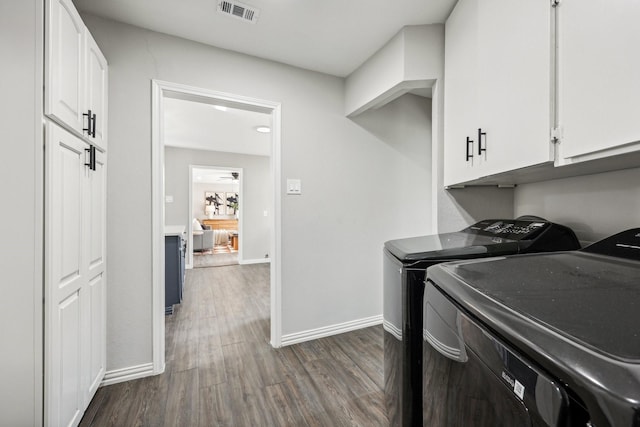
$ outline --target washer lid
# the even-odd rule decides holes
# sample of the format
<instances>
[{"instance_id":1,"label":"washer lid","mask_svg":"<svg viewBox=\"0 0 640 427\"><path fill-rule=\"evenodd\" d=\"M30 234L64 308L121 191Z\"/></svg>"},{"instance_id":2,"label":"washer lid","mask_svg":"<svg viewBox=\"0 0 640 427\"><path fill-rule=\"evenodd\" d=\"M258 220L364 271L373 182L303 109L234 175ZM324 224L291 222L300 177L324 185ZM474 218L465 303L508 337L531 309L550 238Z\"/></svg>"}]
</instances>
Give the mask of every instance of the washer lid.
<instances>
[{"instance_id":1,"label":"washer lid","mask_svg":"<svg viewBox=\"0 0 640 427\"><path fill-rule=\"evenodd\" d=\"M538 236L544 231L551 226L551 223L541 220L486 219L457 232L415 237L389 241L385 243L385 248L401 261L406 262L425 260L446 260L495 256L519 253L519 240L529 240Z\"/></svg>"},{"instance_id":2,"label":"washer lid","mask_svg":"<svg viewBox=\"0 0 640 427\"><path fill-rule=\"evenodd\" d=\"M462 231L457 232L408 238L388 241L384 247L402 262L409 262L423 260L444 260L493 256L517 253L519 248L517 242L499 237L491 237Z\"/></svg>"},{"instance_id":3,"label":"washer lid","mask_svg":"<svg viewBox=\"0 0 640 427\"><path fill-rule=\"evenodd\" d=\"M580 251L552 254L523 255L480 262L463 262L446 264L443 268L456 278L453 282L461 283L476 290L477 301L464 302L472 305L491 304L486 297L531 320L544 325L570 340L576 341L600 353L616 359L636 363L640 362L640 308L640 262ZM447 279L435 282L447 292Z\"/></svg>"}]
</instances>

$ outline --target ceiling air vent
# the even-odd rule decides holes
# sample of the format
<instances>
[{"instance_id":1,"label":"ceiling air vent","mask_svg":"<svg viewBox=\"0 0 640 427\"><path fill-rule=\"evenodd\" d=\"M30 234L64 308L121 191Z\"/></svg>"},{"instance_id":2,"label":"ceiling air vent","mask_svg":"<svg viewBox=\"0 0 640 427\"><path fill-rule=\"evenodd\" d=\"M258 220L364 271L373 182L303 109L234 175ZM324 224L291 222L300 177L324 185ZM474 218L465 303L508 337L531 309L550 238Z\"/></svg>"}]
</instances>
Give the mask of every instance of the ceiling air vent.
<instances>
[{"instance_id":1,"label":"ceiling air vent","mask_svg":"<svg viewBox=\"0 0 640 427\"><path fill-rule=\"evenodd\" d=\"M250 6L236 1L231 1L223 0L218 3L218 11L246 22L255 23L257 20L259 14L259 10Z\"/></svg>"}]
</instances>

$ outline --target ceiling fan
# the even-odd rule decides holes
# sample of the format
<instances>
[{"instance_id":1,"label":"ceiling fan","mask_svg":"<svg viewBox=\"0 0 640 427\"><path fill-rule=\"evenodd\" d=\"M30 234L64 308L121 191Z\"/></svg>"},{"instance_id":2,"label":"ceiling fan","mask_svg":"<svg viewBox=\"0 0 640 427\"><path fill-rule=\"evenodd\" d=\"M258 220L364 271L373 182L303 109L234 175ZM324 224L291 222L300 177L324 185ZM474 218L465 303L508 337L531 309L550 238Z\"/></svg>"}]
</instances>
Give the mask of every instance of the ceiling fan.
<instances>
[{"instance_id":1,"label":"ceiling fan","mask_svg":"<svg viewBox=\"0 0 640 427\"><path fill-rule=\"evenodd\" d=\"M222 176L218 178L218 181L222 181L229 180L235 181L238 180L239 174L238 172L231 172L231 176Z\"/></svg>"}]
</instances>

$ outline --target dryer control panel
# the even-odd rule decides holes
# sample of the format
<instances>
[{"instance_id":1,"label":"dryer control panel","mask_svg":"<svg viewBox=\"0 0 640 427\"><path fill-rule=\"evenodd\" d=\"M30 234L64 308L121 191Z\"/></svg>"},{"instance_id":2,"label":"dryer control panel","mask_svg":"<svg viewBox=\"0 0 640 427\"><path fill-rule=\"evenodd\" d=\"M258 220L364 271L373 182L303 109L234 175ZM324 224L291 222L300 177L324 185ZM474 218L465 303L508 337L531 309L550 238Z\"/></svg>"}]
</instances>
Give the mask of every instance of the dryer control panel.
<instances>
[{"instance_id":1,"label":"dryer control panel","mask_svg":"<svg viewBox=\"0 0 640 427\"><path fill-rule=\"evenodd\" d=\"M635 228L621 232L597 242L585 248L583 251L592 253L629 259L640 261L640 228Z\"/></svg>"}]
</instances>

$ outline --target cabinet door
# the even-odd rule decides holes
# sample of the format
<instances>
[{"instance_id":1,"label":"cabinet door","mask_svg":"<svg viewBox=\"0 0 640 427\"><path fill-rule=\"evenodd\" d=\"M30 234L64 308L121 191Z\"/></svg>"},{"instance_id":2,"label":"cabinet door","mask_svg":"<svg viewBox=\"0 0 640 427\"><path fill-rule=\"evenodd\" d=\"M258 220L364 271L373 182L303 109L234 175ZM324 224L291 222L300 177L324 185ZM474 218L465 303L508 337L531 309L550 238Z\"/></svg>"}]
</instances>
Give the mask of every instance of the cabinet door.
<instances>
[{"instance_id":1,"label":"cabinet door","mask_svg":"<svg viewBox=\"0 0 640 427\"><path fill-rule=\"evenodd\" d=\"M96 151L96 166L94 171L90 171L87 178L87 208L88 212L85 217L86 230L85 249L87 256L88 268L87 305L86 322L88 326L85 331L86 335L84 342L86 347L87 373L88 378L85 383L86 391L85 399L87 406L104 377L106 370L106 275L105 267L106 263L106 237L105 218L106 208L105 204L106 196L106 154Z\"/></svg>"},{"instance_id":2,"label":"cabinet door","mask_svg":"<svg viewBox=\"0 0 640 427\"><path fill-rule=\"evenodd\" d=\"M474 154L479 158L479 176L491 175L552 161L553 153L550 139L551 119L551 9L550 2L538 0L516 0L507 2L500 0L480 0L478 11L478 88L477 93L478 119L475 128L476 149ZM478 129L487 134L479 135Z\"/></svg>"},{"instance_id":3,"label":"cabinet door","mask_svg":"<svg viewBox=\"0 0 640 427\"><path fill-rule=\"evenodd\" d=\"M60 123L81 134L86 119L83 115L84 95L84 35L85 27L71 0L48 0L46 15L47 25L46 50L46 68L45 113Z\"/></svg>"},{"instance_id":4,"label":"cabinet door","mask_svg":"<svg viewBox=\"0 0 640 427\"><path fill-rule=\"evenodd\" d=\"M84 356L83 343L86 335L84 318L85 312L87 273L84 246L83 219L85 210L86 180L88 170L85 166L85 145L81 140L50 122L47 128L47 164L45 214L46 239L45 250L45 332L45 396L46 420L49 425L78 425L84 409Z\"/></svg>"},{"instance_id":5,"label":"cabinet door","mask_svg":"<svg viewBox=\"0 0 640 427\"><path fill-rule=\"evenodd\" d=\"M107 119L108 69L106 60L89 31L85 29L86 61L86 96L85 109L90 110L93 117L95 117L91 124L92 128L95 132L95 136L90 137L92 143L101 148L106 149L107 137Z\"/></svg>"},{"instance_id":6,"label":"cabinet door","mask_svg":"<svg viewBox=\"0 0 640 427\"><path fill-rule=\"evenodd\" d=\"M551 117L551 6L549 2L537 0L516 0L509 2L494 0L460 0L446 23L445 52L445 150L445 185L454 185L551 161L554 155L550 139ZM467 161L467 145L473 157Z\"/></svg>"},{"instance_id":7,"label":"cabinet door","mask_svg":"<svg viewBox=\"0 0 640 427\"><path fill-rule=\"evenodd\" d=\"M640 97L640 58L637 53L640 45L640 27L637 22L640 15L640 2L624 0L564 0L558 5L559 83L559 121L562 132L560 147L561 158L570 159L592 154L597 157L640 149L640 123L637 104ZM599 152L610 149L620 149L611 153Z\"/></svg>"},{"instance_id":8,"label":"cabinet door","mask_svg":"<svg viewBox=\"0 0 640 427\"><path fill-rule=\"evenodd\" d=\"M473 165L478 161L475 156L467 159L467 149L472 157L475 150L475 140L474 131L478 125L476 101L477 75L476 71L477 61L477 16L478 2L474 0L460 0L452 12L446 23L445 32L445 90L444 113L444 181L445 185L451 185L473 179L477 173ZM474 142L467 144L467 137Z\"/></svg>"}]
</instances>

